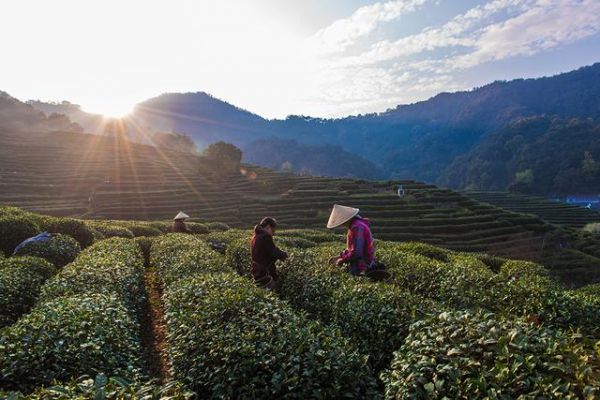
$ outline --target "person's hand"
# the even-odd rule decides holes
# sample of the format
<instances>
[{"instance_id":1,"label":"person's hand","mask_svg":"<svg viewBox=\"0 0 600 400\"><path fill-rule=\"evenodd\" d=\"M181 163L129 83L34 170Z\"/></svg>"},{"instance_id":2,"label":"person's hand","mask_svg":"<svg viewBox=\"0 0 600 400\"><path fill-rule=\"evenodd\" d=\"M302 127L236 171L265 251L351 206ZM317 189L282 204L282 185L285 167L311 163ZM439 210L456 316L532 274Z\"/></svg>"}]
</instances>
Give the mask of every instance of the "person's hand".
<instances>
[{"instance_id":1,"label":"person's hand","mask_svg":"<svg viewBox=\"0 0 600 400\"><path fill-rule=\"evenodd\" d=\"M332 265L335 264L337 264L337 262L339 258L340 257L334 256L330 258L329 257L328 263Z\"/></svg>"},{"instance_id":2,"label":"person's hand","mask_svg":"<svg viewBox=\"0 0 600 400\"><path fill-rule=\"evenodd\" d=\"M344 261L342 260L344 259L338 258L336 262L336 265L339 266L343 265Z\"/></svg>"}]
</instances>

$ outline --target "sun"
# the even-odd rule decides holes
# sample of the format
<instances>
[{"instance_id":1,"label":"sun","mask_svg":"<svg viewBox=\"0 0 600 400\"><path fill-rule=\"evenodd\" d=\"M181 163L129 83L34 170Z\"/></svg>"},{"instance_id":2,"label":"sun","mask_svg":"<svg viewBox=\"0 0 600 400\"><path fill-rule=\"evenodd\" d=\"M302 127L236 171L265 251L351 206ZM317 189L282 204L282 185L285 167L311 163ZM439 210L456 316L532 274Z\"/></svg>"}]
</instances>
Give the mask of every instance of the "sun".
<instances>
[{"instance_id":1,"label":"sun","mask_svg":"<svg viewBox=\"0 0 600 400\"><path fill-rule=\"evenodd\" d=\"M112 118L121 118L126 116L133 111L133 105L128 103L117 101L106 101L104 102L96 102L92 104L89 104L82 106L82 111L89 113L96 114L100 114L105 117Z\"/></svg>"}]
</instances>

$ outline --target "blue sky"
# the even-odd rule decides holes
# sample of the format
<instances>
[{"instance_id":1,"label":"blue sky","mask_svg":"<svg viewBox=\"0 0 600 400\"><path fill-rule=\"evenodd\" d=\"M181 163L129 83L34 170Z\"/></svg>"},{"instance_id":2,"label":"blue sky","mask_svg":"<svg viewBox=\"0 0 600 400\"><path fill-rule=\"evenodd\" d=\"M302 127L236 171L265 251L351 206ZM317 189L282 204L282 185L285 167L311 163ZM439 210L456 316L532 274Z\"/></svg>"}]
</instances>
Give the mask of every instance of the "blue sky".
<instances>
[{"instance_id":1,"label":"blue sky","mask_svg":"<svg viewBox=\"0 0 600 400\"><path fill-rule=\"evenodd\" d=\"M600 0L400 0L365 1L355 0L196 0L139 0L117 1L39 0L24 2L2 2L0 32L3 41L3 61L0 65L0 88L21 99L68 100L82 105L85 110L114 115L124 114L137 102L164 92L206 91L229 102L269 118L282 118L290 114L330 117L381 111L393 106L426 99L440 92L468 89L496 80L553 75L600 61Z\"/></svg>"}]
</instances>

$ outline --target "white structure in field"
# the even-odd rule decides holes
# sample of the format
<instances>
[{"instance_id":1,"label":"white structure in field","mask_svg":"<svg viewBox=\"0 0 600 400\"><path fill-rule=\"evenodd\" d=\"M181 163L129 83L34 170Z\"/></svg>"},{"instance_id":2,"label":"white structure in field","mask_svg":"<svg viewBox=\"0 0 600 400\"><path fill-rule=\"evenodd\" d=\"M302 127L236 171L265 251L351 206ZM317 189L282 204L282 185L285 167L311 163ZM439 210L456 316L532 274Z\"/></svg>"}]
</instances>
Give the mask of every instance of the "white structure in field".
<instances>
[{"instance_id":1,"label":"white structure in field","mask_svg":"<svg viewBox=\"0 0 600 400\"><path fill-rule=\"evenodd\" d=\"M403 187L403 185L400 185L397 191L399 197L401 198L405 195L405 191Z\"/></svg>"}]
</instances>

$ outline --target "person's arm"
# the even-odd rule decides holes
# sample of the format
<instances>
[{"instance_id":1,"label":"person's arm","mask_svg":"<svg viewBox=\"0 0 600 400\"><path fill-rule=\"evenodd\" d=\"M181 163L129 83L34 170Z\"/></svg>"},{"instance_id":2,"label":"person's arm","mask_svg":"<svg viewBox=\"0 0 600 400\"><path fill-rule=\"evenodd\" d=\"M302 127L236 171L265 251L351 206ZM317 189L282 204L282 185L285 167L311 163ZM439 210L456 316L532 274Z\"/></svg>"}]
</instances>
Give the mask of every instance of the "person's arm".
<instances>
[{"instance_id":1,"label":"person's arm","mask_svg":"<svg viewBox=\"0 0 600 400\"><path fill-rule=\"evenodd\" d=\"M350 242L349 248L340 254L339 260L342 262L350 262L362 258L364 255L364 236L363 227L359 226L351 229L351 233Z\"/></svg>"},{"instance_id":2,"label":"person's arm","mask_svg":"<svg viewBox=\"0 0 600 400\"><path fill-rule=\"evenodd\" d=\"M271 249L272 258L276 260L280 260L285 261L283 260L287 259L288 255L287 253L281 250L274 244L273 239L271 236L267 236L268 238L269 244L272 250Z\"/></svg>"}]
</instances>

